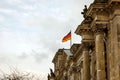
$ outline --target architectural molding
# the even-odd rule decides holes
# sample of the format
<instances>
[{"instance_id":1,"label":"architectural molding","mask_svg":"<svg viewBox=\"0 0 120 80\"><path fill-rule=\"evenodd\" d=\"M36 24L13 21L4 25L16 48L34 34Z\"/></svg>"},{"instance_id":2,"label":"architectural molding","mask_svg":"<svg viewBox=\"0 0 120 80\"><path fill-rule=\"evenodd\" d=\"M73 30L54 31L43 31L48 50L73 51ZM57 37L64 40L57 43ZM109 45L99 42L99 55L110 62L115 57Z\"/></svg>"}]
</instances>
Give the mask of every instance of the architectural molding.
<instances>
[{"instance_id":1,"label":"architectural molding","mask_svg":"<svg viewBox=\"0 0 120 80\"><path fill-rule=\"evenodd\" d=\"M109 1L107 0L95 0L94 3L107 3Z\"/></svg>"},{"instance_id":2,"label":"architectural molding","mask_svg":"<svg viewBox=\"0 0 120 80\"><path fill-rule=\"evenodd\" d=\"M106 29L108 30L109 28L108 29L107 24L96 24L92 27L92 31L96 34L104 34Z\"/></svg>"},{"instance_id":3,"label":"architectural molding","mask_svg":"<svg viewBox=\"0 0 120 80\"><path fill-rule=\"evenodd\" d=\"M120 78L120 54L119 55L120 49L120 32L119 28L120 18L120 0L94 0L94 2L88 8L85 4L85 7L82 12L84 19L81 23L77 28L75 32L76 34L81 36L82 38L82 40L80 44L73 44L71 48L69 50L71 51L68 53L66 53L64 48L57 51L53 59L54 66L55 64L54 71L55 77L53 78L50 73L48 76L48 80L119 80ZM72 54L71 52L72 50Z\"/></svg>"}]
</instances>

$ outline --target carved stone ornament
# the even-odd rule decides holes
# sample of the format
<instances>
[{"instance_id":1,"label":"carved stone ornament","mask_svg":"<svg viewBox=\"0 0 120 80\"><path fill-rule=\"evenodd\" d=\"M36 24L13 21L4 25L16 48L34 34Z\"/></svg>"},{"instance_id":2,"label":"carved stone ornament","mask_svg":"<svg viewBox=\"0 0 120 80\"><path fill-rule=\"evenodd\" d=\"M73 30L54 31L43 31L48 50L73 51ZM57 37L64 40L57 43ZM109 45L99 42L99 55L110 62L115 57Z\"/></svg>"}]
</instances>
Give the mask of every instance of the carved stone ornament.
<instances>
[{"instance_id":1,"label":"carved stone ornament","mask_svg":"<svg viewBox=\"0 0 120 80\"><path fill-rule=\"evenodd\" d=\"M99 33L104 33L106 28L107 28L107 25L105 24L96 24L92 29L92 31L96 33L96 34Z\"/></svg>"},{"instance_id":2,"label":"carved stone ornament","mask_svg":"<svg viewBox=\"0 0 120 80\"><path fill-rule=\"evenodd\" d=\"M92 22L93 18L90 16L86 16L86 17L83 23L88 23Z\"/></svg>"},{"instance_id":3,"label":"carved stone ornament","mask_svg":"<svg viewBox=\"0 0 120 80\"><path fill-rule=\"evenodd\" d=\"M94 3L104 3L108 1L109 0L95 0Z\"/></svg>"},{"instance_id":4,"label":"carved stone ornament","mask_svg":"<svg viewBox=\"0 0 120 80\"><path fill-rule=\"evenodd\" d=\"M48 80L50 80L50 75L48 73Z\"/></svg>"},{"instance_id":5,"label":"carved stone ornament","mask_svg":"<svg viewBox=\"0 0 120 80\"><path fill-rule=\"evenodd\" d=\"M83 14L84 19L85 18L83 22L84 23L89 23L93 20L91 16L87 16L86 14L88 10L87 6L85 4L85 9L84 7L83 12L80 13Z\"/></svg>"},{"instance_id":6,"label":"carved stone ornament","mask_svg":"<svg viewBox=\"0 0 120 80\"><path fill-rule=\"evenodd\" d=\"M52 69L50 67L50 71L51 77L55 77L55 75Z\"/></svg>"}]
</instances>

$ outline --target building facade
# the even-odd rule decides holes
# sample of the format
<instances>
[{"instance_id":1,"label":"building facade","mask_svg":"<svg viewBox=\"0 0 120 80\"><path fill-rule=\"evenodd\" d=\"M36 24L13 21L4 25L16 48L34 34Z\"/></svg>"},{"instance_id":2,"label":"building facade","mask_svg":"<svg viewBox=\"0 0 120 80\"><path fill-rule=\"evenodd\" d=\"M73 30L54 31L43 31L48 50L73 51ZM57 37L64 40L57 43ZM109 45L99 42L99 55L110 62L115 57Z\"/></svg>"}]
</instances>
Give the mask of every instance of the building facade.
<instances>
[{"instance_id":1,"label":"building facade","mask_svg":"<svg viewBox=\"0 0 120 80\"><path fill-rule=\"evenodd\" d=\"M69 49L59 49L54 57L52 62L54 63L54 73L52 70L49 76L48 74L48 80L120 80L120 0L95 0L89 7L88 9L86 5L82 13L84 18L84 19L81 23L77 28L75 32L78 35L82 36L82 40L81 44L73 44L71 48Z\"/></svg>"}]
</instances>

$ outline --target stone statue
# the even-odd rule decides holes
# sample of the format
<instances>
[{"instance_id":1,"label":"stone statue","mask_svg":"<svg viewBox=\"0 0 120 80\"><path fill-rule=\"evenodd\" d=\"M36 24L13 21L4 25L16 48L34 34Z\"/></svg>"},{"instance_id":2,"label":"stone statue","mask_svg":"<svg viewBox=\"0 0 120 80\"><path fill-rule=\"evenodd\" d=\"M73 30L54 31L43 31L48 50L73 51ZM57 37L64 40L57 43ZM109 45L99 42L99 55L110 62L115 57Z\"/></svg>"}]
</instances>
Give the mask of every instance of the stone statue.
<instances>
[{"instance_id":1,"label":"stone statue","mask_svg":"<svg viewBox=\"0 0 120 80\"><path fill-rule=\"evenodd\" d=\"M95 0L94 3L104 3L108 1L109 0Z\"/></svg>"},{"instance_id":2,"label":"stone statue","mask_svg":"<svg viewBox=\"0 0 120 80\"><path fill-rule=\"evenodd\" d=\"M83 14L83 17L86 18L86 14L87 10L88 10L86 4L85 7L83 10L84 11L80 13Z\"/></svg>"},{"instance_id":3,"label":"stone statue","mask_svg":"<svg viewBox=\"0 0 120 80\"><path fill-rule=\"evenodd\" d=\"M48 73L48 80L50 80L50 75Z\"/></svg>"},{"instance_id":4,"label":"stone statue","mask_svg":"<svg viewBox=\"0 0 120 80\"><path fill-rule=\"evenodd\" d=\"M86 14L88 10L87 6L85 5L83 10L84 11L80 13L84 15L82 16L86 19L82 22L87 23L88 23L92 21L92 17L91 16L87 16Z\"/></svg>"},{"instance_id":5,"label":"stone statue","mask_svg":"<svg viewBox=\"0 0 120 80\"><path fill-rule=\"evenodd\" d=\"M51 76L54 77L55 77L55 75L52 69L50 67Z\"/></svg>"},{"instance_id":6,"label":"stone statue","mask_svg":"<svg viewBox=\"0 0 120 80\"><path fill-rule=\"evenodd\" d=\"M50 67L50 72L53 73L53 71Z\"/></svg>"}]
</instances>

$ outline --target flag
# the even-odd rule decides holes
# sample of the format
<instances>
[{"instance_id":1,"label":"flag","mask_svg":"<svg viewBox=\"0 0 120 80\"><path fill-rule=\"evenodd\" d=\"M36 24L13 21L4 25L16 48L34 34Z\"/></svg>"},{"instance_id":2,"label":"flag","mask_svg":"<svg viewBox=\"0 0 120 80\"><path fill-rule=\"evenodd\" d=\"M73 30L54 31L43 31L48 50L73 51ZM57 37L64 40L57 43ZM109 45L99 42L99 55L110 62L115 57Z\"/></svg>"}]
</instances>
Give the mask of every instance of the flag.
<instances>
[{"instance_id":1,"label":"flag","mask_svg":"<svg viewBox=\"0 0 120 80\"><path fill-rule=\"evenodd\" d=\"M71 40L71 30L67 35L63 37L62 42L67 42L65 41Z\"/></svg>"}]
</instances>

